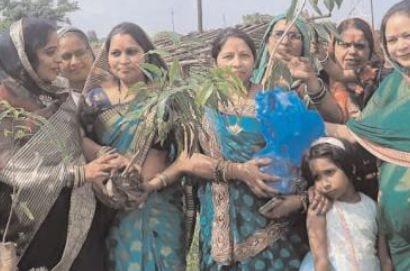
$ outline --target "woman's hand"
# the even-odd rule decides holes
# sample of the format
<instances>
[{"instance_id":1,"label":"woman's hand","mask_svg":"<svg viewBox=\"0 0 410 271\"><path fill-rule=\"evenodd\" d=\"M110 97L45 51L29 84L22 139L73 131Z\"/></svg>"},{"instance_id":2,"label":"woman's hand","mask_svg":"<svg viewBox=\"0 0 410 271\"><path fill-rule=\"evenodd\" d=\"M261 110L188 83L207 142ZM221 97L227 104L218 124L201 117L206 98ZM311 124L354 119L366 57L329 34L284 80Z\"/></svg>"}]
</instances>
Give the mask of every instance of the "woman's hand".
<instances>
[{"instance_id":1,"label":"woman's hand","mask_svg":"<svg viewBox=\"0 0 410 271\"><path fill-rule=\"evenodd\" d=\"M100 157L85 165L84 169L85 173L85 181L90 182L95 182L99 183L109 178L110 174L111 171L117 169L117 163L113 162L116 159L118 159L118 154L107 154Z\"/></svg>"},{"instance_id":2,"label":"woman's hand","mask_svg":"<svg viewBox=\"0 0 410 271\"><path fill-rule=\"evenodd\" d=\"M324 215L328 212L331 207L332 203L329 199L319 192L313 187L312 187L308 189L309 205L309 209L316 213L318 215Z\"/></svg>"},{"instance_id":3,"label":"woman's hand","mask_svg":"<svg viewBox=\"0 0 410 271\"><path fill-rule=\"evenodd\" d=\"M302 80L307 85L307 90L315 92L319 91L321 87L321 83L319 81L314 68L310 62L308 58L302 57L296 57L287 53L283 51L278 51L277 56L282 62L286 64L291 74L294 79Z\"/></svg>"},{"instance_id":4,"label":"woman's hand","mask_svg":"<svg viewBox=\"0 0 410 271\"><path fill-rule=\"evenodd\" d=\"M280 180L277 176L273 176L262 172L260 169L261 167L269 165L272 161L268 158L262 158L260 159L254 159L249 161L245 163L235 163L228 167L228 175L233 177L231 179L237 179L245 183L255 195L259 197L264 198L272 197L279 192L264 182L268 181L272 182Z\"/></svg>"},{"instance_id":5,"label":"woman's hand","mask_svg":"<svg viewBox=\"0 0 410 271\"><path fill-rule=\"evenodd\" d=\"M180 181L180 177L184 174L185 170L185 164L189 163L189 159L187 151L182 151L176 160L164 170L160 173L157 174L151 178L147 181L142 183L142 189L147 192L152 192L156 191L161 190L174 183Z\"/></svg>"},{"instance_id":6,"label":"woman's hand","mask_svg":"<svg viewBox=\"0 0 410 271\"><path fill-rule=\"evenodd\" d=\"M268 218L272 219L276 219L286 217L299 210L304 206L301 199L302 195L287 195L283 196L279 199L274 198L271 200L260 209L261 214Z\"/></svg>"}]
</instances>

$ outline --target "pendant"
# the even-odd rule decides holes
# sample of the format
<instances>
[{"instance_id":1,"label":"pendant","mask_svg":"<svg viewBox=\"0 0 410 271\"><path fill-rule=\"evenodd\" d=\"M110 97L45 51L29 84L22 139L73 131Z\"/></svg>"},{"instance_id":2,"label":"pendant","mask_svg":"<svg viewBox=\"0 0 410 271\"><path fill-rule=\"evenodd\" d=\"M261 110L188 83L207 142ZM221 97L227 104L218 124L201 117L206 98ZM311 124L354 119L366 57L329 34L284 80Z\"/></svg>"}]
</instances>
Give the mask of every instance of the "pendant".
<instances>
[{"instance_id":1,"label":"pendant","mask_svg":"<svg viewBox=\"0 0 410 271\"><path fill-rule=\"evenodd\" d=\"M236 122L236 124L229 126L229 129L233 134L238 135L243 130L241 126L239 126Z\"/></svg>"}]
</instances>

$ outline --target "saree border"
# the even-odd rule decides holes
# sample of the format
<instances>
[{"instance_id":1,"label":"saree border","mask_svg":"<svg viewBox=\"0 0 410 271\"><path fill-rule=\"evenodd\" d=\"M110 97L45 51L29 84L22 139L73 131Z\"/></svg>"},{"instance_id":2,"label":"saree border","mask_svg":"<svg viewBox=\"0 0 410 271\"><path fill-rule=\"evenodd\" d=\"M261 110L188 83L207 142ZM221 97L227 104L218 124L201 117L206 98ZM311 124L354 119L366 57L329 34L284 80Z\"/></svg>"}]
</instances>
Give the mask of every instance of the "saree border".
<instances>
[{"instance_id":1,"label":"saree border","mask_svg":"<svg viewBox=\"0 0 410 271\"><path fill-rule=\"evenodd\" d=\"M255 232L240 243L234 243L230 231L229 196L229 188L228 184L215 182L217 181L212 180L211 188L214 213L211 235L211 254L214 260L219 263L225 265L243 261L260 253L270 245L282 237L287 231L288 223L285 221L270 221L266 227L255 231ZM206 155L216 159L222 158L214 129L209 119L205 117L203 120L203 129L207 135L201 135L200 140ZM246 110L249 115L255 108L249 107L242 111L242 114Z\"/></svg>"},{"instance_id":2,"label":"saree border","mask_svg":"<svg viewBox=\"0 0 410 271\"><path fill-rule=\"evenodd\" d=\"M375 156L380 159L384 161L405 167L410 167L410 153L401 151L395 150L391 148L380 145L373 143L365 138L358 135L348 128L348 131L354 139L368 151Z\"/></svg>"}]
</instances>

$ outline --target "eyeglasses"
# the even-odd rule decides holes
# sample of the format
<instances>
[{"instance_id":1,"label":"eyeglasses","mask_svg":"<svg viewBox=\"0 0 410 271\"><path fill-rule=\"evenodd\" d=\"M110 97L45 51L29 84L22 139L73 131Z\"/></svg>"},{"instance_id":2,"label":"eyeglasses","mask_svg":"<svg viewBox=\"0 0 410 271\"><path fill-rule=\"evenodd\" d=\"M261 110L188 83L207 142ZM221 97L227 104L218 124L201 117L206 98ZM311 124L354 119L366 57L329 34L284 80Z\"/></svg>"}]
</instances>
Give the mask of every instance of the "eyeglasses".
<instances>
[{"instance_id":1,"label":"eyeglasses","mask_svg":"<svg viewBox=\"0 0 410 271\"><path fill-rule=\"evenodd\" d=\"M287 38L291 41L300 41L302 39L302 35L300 33L296 32L287 32L286 34ZM285 31L281 30L275 30L277 31L272 31L271 36L272 37L278 40L284 35Z\"/></svg>"},{"instance_id":2,"label":"eyeglasses","mask_svg":"<svg viewBox=\"0 0 410 271\"><path fill-rule=\"evenodd\" d=\"M347 49L351 47L358 50L363 50L369 47L368 46L366 43L359 43L351 42L351 43L338 40L337 43L337 45L342 47L343 48Z\"/></svg>"},{"instance_id":3,"label":"eyeglasses","mask_svg":"<svg viewBox=\"0 0 410 271\"><path fill-rule=\"evenodd\" d=\"M61 55L62 60L67 61L71 60L74 57L79 58L77 59L87 56L87 53L89 49L80 49L73 52L67 52Z\"/></svg>"}]
</instances>

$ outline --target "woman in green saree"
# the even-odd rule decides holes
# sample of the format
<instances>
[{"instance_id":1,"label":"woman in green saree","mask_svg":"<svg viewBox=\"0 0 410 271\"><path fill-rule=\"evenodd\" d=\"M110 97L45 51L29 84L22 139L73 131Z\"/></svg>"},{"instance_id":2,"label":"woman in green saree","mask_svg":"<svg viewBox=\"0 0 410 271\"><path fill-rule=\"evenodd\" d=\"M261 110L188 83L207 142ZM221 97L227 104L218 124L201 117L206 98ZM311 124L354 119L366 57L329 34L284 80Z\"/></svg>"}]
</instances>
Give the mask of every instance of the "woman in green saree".
<instances>
[{"instance_id":1,"label":"woman in green saree","mask_svg":"<svg viewBox=\"0 0 410 271\"><path fill-rule=\"evenodd\" d=\"M328 134L346 138L350 140L355 140L371 153L382 161L379 171L379 192L378 201L380 209L380 226L388 245L394 269L401 271L410 269L410 200L410 188L409 184L410 172L410 127L407 122L410 114L410 63L409 59L410 51L410 2L406 0L398 3L389 9L382 20L381 33L382 44L386 59L392 63L396 70L384 79L369 101L359 117L355 120L351 119L347 122L347 126L328 124L327 129ZM388 253L387 247L379 252Z\"/></svg>"},{"instance_id":2,"label":"woman in green saree","mask_svg":"<svg viewBox=\"0 0 410 271\"><path fill-rule=\"evenodd\" d=\"M384 16L381 27L382 45L387 58L394 64L395 71L387 77L384 80L364 109L360 117L356 120L351 120L347 123L351 135L370 152L383 161L380 170L380 187L379 200L382 230L388 242L395 271L410 270L410 187L409 183L410 177L410 127L407 122L410 114L410 60L410 2L406 0L394 5Z\"/></svg>"}]
</instances>

